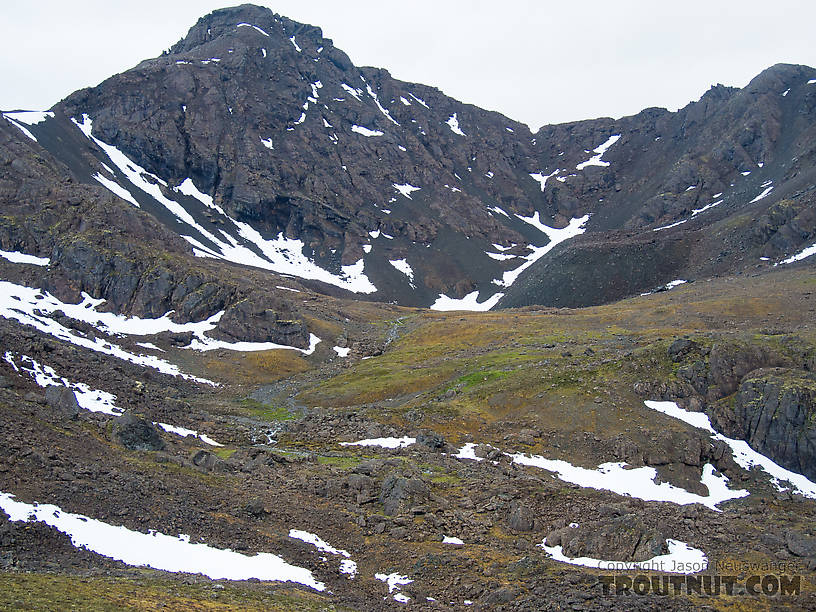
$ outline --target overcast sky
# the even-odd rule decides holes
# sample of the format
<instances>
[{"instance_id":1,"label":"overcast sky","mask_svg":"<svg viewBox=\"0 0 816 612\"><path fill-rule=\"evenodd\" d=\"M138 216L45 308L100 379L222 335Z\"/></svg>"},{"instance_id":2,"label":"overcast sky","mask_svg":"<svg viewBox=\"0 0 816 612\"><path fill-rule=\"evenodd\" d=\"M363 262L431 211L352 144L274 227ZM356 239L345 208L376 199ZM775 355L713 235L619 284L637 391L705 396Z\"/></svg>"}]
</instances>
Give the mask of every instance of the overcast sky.
<instances>
[{"instance_id":1,"label":"overcast sky","mask_svg":"<svg viewBox=\"0 0 816 612\"><path fill-rule=\"evenodd\" d=\"M743 86L762 69L781 62L816 65L816 0L690 0L667 2L660 0L583 0L574 3L544 0L418 0L394 2L363 0L277 0L257 2L293 19L316 25L358 64L387 68L396 78L433 85L457 99L497 111L537 129L541 125L605 116L620 117L654 105L674 110L699 97L714 83ZM199 0L2 0L0 35L0 109L45 109L78 88L94 85L173 45L205 12L239 2Z\"/></svg>"}]
</instances>

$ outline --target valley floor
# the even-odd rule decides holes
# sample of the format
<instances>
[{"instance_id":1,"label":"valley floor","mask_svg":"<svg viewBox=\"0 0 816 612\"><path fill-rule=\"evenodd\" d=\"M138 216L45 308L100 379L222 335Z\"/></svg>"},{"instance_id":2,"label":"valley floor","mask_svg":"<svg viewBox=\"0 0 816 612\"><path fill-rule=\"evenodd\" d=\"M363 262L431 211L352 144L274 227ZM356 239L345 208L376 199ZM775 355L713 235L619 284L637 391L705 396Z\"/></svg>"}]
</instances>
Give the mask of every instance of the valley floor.
<instances>
[{"instance_id":1,"label":"valley floor","mask_svg":"<svg viewBox=\"0 0 816 612\"><path fill-rule=\"evenodd\" d=\"M816 493L806 479L775 482L765 468L746 469L721 440L668 403L657 411L645 401L673 402L693 413L705 405L717 432L754 379L796 390L808 420L816 350L813 271L805 266L686 285L605 306L581 309L528 309L488 313L440 313L375 305L341 305L353 313L340 329L327 318L310 325L323 339L310 354L295 350L199 352L181 348L167 332L132 338L67 327L136 354L140 349L216 386L186 379L62 340L5 315L0 321L5 358L0 374L0 554L0 607L7 609L372 610L408 609L573 610L610 609L816 609ZM98 412L75 406L49 388L65 386L63 380L116 396ZM666 595L641 580L641 595L633 587L637 576L679 576L683 588ZM140 450L123 446L121 410L144 418L129 439L160 449ZM692 581L685 576L734 577L732 594ZM750 594L752 575L765 579L766 593ZM268 572L274 567L299 582L276 582ZM780 593L780 578L799 586L795 593ZM657 572L632 564L656 559ZM347 338L347 351L332 348L340 335ZM208 555L235 555L207 566ZM135 541L147 552L135 558Z\"/></svg>"}]
</instances>

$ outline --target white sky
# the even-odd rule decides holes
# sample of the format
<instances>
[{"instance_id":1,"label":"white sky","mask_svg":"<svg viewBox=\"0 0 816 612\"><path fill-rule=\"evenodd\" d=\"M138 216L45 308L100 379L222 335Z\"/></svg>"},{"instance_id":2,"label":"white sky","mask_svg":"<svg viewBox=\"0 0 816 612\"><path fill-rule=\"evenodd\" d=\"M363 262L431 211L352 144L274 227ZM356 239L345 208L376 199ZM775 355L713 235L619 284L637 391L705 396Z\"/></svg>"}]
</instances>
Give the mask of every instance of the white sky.
<instances>
[{"instance_id":1,"label":"white sky","mask_svg":"<svg viewBox=\"0 0 816 612\"><path fill-rule=\"evenodd\" d=\"M620 117L653 105L676 109L699 97L714 83L742 86L763 69L780 62L816 65L816 2L812 0L688 0L679 3L656 0L583 0L575 3L545 0L418 0L395 2L364 0L258 0L262 4L293 19L318 26L358 65L385 67L397 78L431 85L460 100L501 112L536 129L539 125L605 116ZM173 45L205 12L239 2L200 0L2 0L0 31L0 109L45 109L80 87L91 86Z\"/></svg>"}]
</instances>

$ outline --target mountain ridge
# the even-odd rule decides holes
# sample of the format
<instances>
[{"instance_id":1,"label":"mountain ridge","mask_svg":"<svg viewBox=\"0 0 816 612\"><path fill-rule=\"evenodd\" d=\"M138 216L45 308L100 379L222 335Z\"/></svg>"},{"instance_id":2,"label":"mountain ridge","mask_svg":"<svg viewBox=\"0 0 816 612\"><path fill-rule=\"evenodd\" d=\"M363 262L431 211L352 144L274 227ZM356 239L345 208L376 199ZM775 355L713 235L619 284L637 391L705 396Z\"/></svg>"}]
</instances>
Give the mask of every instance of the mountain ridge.
<instances>
[{"instance_id":1,"label":"mountain ridge","mask_svg":"<svg viewBox=\"0 0 816 612\"><path fill-rule=\"evenodd\" d=\"M813 153L800 148L780 121L798 121L778 100L808 112L813 99L800 85L816 73L812 68L780 64L763 71L742 90L717 85L675 113L653 107L620 119L602 118L541 127L536 133L504 116L447 98L436 88L393 80L385 69L358 68L315 27L295 22L263 8L243 5L203 16L181 40L160 56L67 97L53 108L61 135L42 140L85 181L95 181L138 194L144 191L112 167L104 150L91 159L66 136L91 111L90 135L137 164L166 186L159 202L139 200L172 229L181 228L196 252L286 272L275 254L302 260L313 280L322 279L371 299L418 306L477 308L532 304L576 306L599 303L647 291L677 278L737 272L738 263L679 265L637 271L638 283L613 283L616 274L600 273L585 284L592 289L562 297L564 282L524 283L526 289L508 287L518 276L561 278L559 258L575 241L545 249L553 231L589 214L580 241L597 251L592 268L614 259L618 231L640 233L639 242L675 242L680 230L650 231L677 223L685 229L728 210L733 214L749 204L758 210L795 186L778 185L787 159L807 160L804 174L812 173ZM787 233L785 241L757 245L756 256L778 261L815 236ZM774 179L771 196L758 206L752 200L750 171ZM785 140L785 152L763 170L765 156L774 156L778 139ZM234 249L231 240L242 247L242 260L224 252ZM28 128L37 132L55 122L47 119ZM794 85L790 99L775 90ZM225 244L220 236L223 228L233 228ZM184 208L182 221L168 206ZM564 261L571 277L581 273Z\"/></svg>"}]
</instances>

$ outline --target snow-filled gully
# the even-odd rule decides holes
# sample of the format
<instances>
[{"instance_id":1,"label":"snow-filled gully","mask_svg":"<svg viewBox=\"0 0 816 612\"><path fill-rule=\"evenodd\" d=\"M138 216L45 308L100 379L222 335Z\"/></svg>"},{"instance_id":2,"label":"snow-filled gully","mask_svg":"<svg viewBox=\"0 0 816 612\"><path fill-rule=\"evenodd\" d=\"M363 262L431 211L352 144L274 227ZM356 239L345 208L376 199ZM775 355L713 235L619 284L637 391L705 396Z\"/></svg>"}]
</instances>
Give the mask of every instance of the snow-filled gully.
<instances>
[{"instance_id":1,"label":"snow-filled gully","mask_svg":"<svg viewBox=\"0 0 816 612\"><path fill-rule=\"evenodd\" d=\"M369 294L378 291L365 274L363 258L351 265L341 266L340 274L334 274L316 264L303 253L304 245L303 241L286 238L282 233L273 239L266 239L250 225L232 218L219 206L214 203L212 196L203 194L188 177L177 187L171 188L166 181L148 171L126 156L123 152L92 135L93 121L87 114L82 114L82 121L71 119L79 130L102 150L126 181L109 171L112 179L97 172L93 178L115 194L138 207L132 190L136 189L149 196L188 229L179 231L180 236L192 245L194 255L222 260L331 284L356 293ZM225 227L232 228L232 235L224 230L211 231L196 221L181 202L167 196L175 193L193 198L206 208L216 212L226 221ZM311 85L315 96L322 85L319 81ZM193 237L191 232L208 242L210 247ZM272 143L261 140L265 147L273 148Z\"/></svg>"}]
</instances>

